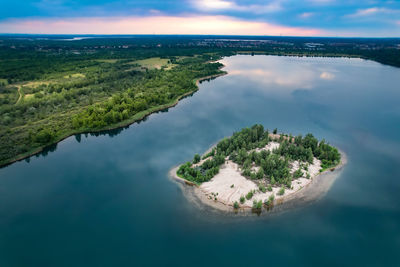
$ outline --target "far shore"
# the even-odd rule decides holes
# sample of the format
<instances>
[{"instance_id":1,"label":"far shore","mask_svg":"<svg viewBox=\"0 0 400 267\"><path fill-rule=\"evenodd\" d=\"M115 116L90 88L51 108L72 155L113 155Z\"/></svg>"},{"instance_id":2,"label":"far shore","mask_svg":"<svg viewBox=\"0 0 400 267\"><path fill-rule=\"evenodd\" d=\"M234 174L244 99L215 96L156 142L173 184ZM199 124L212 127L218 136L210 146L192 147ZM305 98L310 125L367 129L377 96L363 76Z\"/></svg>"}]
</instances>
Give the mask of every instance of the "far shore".
<instances>
[{"instance_id":1,"label":"far shore","mask_svg":"<svg viewBox=\"0 0 400 267\"><path fill-rule=\"evenodd\" d=\"M199 84L203 81L216 78L228 74L225 72L217 74L207 76L196 79L195 82L197 88L178 97L178 98L167 104L162 105L154 107L136 114L132 117L126 120L113 125L109 126L99 129L86 129L78 131L69 131L62 135L53 142L36 148L25 153L0 163L0 168L7 166L18 161L20 161L43 152L46 148L58 143L68 138L69 137L77 134L96 133L117 129L126 127L134 123L142 120L152 114L176 106L180 100L194 93L199 90Z\"/></svg>"},{"instance_id":2,"label":"far shore","mask_svg":"<svg viewBox=\"0 0 400 267\"><path fill-rule=\"evenodd\" d=\"M275 212L287 210L295 207L299 207L305 204L314 202L324 196L329 190L336 180L340 175L343 168L347 163L347 156L343 151L339 150L341 156L341 160L339 164L333 168L328 169L314 176L303 186L282 196L278 196L273 203L273 205L267 207L264 205L263 212L264 214L266 210ZM231 213L233 212L244 215L253 213L252 206L247 202L238 209L234 209L233 204L219 199L210 199L209 194L202 186L182 178L176 174L180 164L169 171L169 175L173 181L177 182L181 185L183 193L188 200L197 206L204 208L208 207L213 210ZM208 152L213 146L207 150Z\"/></svg>"}]
</instances>

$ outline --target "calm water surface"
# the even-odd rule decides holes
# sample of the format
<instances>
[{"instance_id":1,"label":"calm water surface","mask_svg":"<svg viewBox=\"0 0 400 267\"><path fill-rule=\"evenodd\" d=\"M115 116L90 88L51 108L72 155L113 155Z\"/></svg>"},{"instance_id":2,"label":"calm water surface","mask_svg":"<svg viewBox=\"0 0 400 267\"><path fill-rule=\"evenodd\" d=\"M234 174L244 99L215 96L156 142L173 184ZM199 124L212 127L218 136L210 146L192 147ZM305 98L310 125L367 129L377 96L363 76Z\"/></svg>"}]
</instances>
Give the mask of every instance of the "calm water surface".
<instances>
[{"instance_id":1,"label":"calm water surface","mask_svg":"<svg viewBox=\"0 0 400 267\"><path fill-rule=\"evenodd\" d=\"M55 151L0 169L0 266L253 266L339 266L349 265L376 266L400 266L400 86L400 69L358 59L306 58L262 56L235 56L222 60L230 74L202 84L199 91L168 111L152 115L145 121L121 131L115 131L99 136L82 136L71 137L60 143ZM347 152L349 162L342 174L325 197L316 203L290 211L270 216L243 218L229 217L201 212L186 200L179 187L168 178L168 172L171 167L190 159L196 153L201 153L218 140L237 130L260 122L267 128L295 134L311 132Z\"/></svg>"}]
</instances>

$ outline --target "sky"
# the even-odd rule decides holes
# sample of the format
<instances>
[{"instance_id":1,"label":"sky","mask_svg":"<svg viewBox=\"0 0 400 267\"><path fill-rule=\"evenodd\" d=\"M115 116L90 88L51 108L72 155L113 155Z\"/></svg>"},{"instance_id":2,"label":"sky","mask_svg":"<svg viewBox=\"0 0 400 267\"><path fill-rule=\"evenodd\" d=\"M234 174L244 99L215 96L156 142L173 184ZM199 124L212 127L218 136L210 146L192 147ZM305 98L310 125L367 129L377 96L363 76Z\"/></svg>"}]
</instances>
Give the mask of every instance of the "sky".
<instances>
[{"instance_id":1,"label":"sky","mask_svg":"<svg viewBox=\"0 0 400 267\"><path fill-rule=\"evenodd\" d=\"M105 0L0 0L0 33L64 34L204 34L229 35L317 36L360 37L400 37L400 0L248 0Z\"/></svg>"}]
</instances>

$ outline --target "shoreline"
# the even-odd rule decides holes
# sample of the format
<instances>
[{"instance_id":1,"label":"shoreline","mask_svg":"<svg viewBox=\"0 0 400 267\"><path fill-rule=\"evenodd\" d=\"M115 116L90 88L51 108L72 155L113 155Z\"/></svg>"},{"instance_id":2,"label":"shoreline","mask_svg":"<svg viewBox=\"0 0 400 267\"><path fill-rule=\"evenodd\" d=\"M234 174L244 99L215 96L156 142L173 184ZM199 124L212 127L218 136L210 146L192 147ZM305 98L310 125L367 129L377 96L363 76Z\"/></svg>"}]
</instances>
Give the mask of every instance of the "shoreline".
<instances>
[{"instance_id":1,"label":"shoreline","mask_svg":"<svg viewBox=\"0 0 400 267\"><path fill-rule=\"evenodd\" d=\"M27 152L0 163L0 168L6 167L14 163L25 159L38 154L42 152L47 148L59 143L64 140L74 135L81 134L87 134L96 133L113 130L126 127L134 123L142 120L154 113L170 108L174 107L178 104L180 100L198 91L200 83L207 80L216 78L227 74L227 72L224 72L216 74L207 76L195 79L194 81L197 88L178 97L174 100L169 103L157 106L154 107L136 114L131 118L113 125L104 128L89 130L91 129L86 129L79 131L68 131L53 142L40 147L38 147ZM221 70L224 66L220 68Z\"/></svg>"},{"instance_id":2,"label":"shoreline","mask_svg":"<svg viewBox=\"0 0 400 267\"><path fill-rule=\"evenodd\" d=\"M185 198L199 208L204 209L212 210L216 212L221 212L233 214L249 215L255 213L260 214L267 214L284 211L311 203L318 200L326 194L340 175L344 167L348 161L347 155L341 150L338 151L341 155L341 160L339 164L320 173L313 178L310 183L298 190L275 200L273 205L266 207L264 205L262 211L254 212L251 206L245 205L241 205L239 209L235 210L232 205L220 200L213 200L208 198L205 191L202 190L199 185L178 176L176 173L180 165L173 167L169 172L169 176L172 180L180 185Z\"/></svg>"}]
</instances>

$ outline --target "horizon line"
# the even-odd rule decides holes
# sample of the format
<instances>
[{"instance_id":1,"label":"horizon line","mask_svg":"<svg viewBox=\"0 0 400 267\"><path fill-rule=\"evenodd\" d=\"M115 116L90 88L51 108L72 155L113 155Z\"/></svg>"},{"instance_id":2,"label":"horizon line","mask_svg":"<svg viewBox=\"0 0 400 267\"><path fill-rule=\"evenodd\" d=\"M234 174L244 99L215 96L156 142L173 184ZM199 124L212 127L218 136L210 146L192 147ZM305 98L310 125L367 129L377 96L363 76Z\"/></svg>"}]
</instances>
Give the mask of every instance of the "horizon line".
<instances>
[{"instance_id":1,"label":"horizon line","mask_svg":"<svg viewBox=\"0 0 400 267\"><path fill-rule=\"evenodd\" d=\"M9 35L20 35L43 36L215 36L238 37L267 37L290 38L312 38L316 39L320 38L357 39L400 39L400 37L392 37L362 36L312 36L278 35L241 35L219 34L150 34L152 33L146 34L134 34L136 33L128 34L93 34L89 33L87 34L57 33L14 33L0 32L0 36Z\"/></svg>"}]
</instances>

